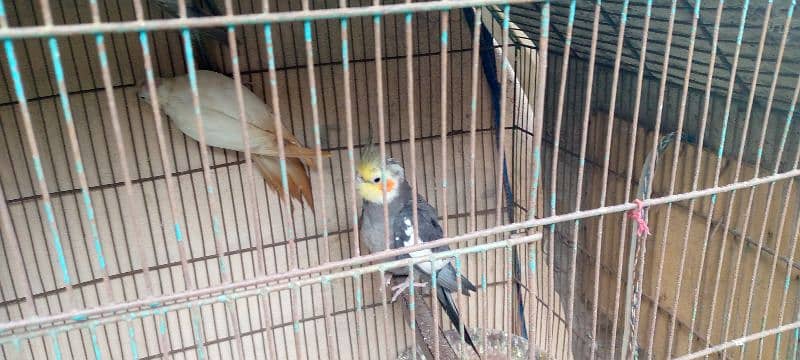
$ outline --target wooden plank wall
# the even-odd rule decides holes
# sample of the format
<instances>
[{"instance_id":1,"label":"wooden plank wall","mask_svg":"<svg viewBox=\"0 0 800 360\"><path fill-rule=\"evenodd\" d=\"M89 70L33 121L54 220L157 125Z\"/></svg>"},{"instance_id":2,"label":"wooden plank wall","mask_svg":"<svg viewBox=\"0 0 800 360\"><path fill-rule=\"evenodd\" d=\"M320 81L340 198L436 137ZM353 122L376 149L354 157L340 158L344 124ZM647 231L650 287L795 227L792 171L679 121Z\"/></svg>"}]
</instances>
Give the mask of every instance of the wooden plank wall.
<instances>
[{"instance_id":1,"label":"wooden plank wall","mask_svg":"<svg viewBox=\"0 0 800 360\"><path fill-rule=\"evenodd\" d=\"M670 316L677 315L677 327L673 355L688 353L687 344L692 316L692 302L695 289L700 290L696 316L694 352L706 346L706 333L709 321L713 320L711 344L720 343L724 317L730 317L731 327L728 339L743 336L744 317L752 278L755 285L750 321L751 327L745 334L758 331L763 322L767 329L776 326L787 268L786 263L778 259L774 283L768 287L775 252L784 259L790 257L789 248L798 235L794 232L798 209L797 185L788 193L789 180L774 183L774 193L769 197L769 185L754 187L751 217L745 224L746 209L751 190L737 191L733 208L726 210L732 194L720 194L709 226L708 220L711 209L711 197L696 200L691 223L689 217L689 201L678 202L672 206L669 224L666 220L667 206L650 207L649 222L652 236L648 237L639 338L640 346L644 347L648 344L662 249L665 245L654 342L655 358L665 358ZM599 289L613 289L617 281L621 214L604 217ZM625 180L627 141L612 141L612 152L607 203L612 204L621 203ZM697 147L683 143L678 158L674 193L691 191ZM653 185L653 197L668 195L674 147L670 147L660 160ZM607 117L593 115L589 127L590 146L588 154L601 154ZM716 154L705 149L701 154L701 164L698 188L712 188ZM593 218L586 222L583 258L590 264L596 264L593 257L597 239L598 218ZM787 285L789 297L784 323L793 320L799 271L793 267ZM719 184L725 186L733 181L736 159L723 158ZM608 316L613 315L614 291L601 290L600 311ZM638 129L638 142L636 154L648 153L653 133ZM736 289L732 289L735 265L744 230L747 235ZM602 171L602 159L591 155L587 161L587 168L593 178L599 178ZM587 189L587 208L595 207L599 202L599 184L593 182ZM716 275L720 269L719 290L714 318L709 318ZM686 255L677 310L673 305L678 292L680 258ZM765 343L763 357L772 359L775 338L771 336ZM618 120L613 128L616 134L628 134L630 124ZM584 278L593 278L595 266L582 266L579 271ZM750 179L754 174L753 167L745 164L739 179ZM704 264L700 265L707 228L711 229ZM731 215L727 239L723 248L724 222L727 215ZM584 285L582 297L591 302L593 287ZM641 173L643 160L638 154L633 179ZM747 358L756 357L758 346L754 344L747 347ZM763 247L770 250L756 251L762 229L764 225ZM730 296L735 300L733 309L727 306ZM778 358L788 356L784 345ZM689 231L685 248L683 237L688 227ZM771 294L770 304L765 304L767 293ZM785 221L785 228L779 229L782 217ZM623 266L623 279L627 267ZM631 229L625 230L627 238Z\"/></svg>"},{"instance_id":2,"label":"wooden plank wall","mask_svg":"<svg viewBox=\"0 0 800 360\"><path fill-rule=\"evenodd\" d=\"M603 62L597 64L591 101L586 164L587 173L582 185L577 184L576 176L579 160L588 64L583 57L571 57L570 63L561 139L557 179L551 178L555 116L561 70L562 54L555 53L549 58L545 130L545 204L552 200L548 191L553 182L557 183L557 214L575 211L575 196L580 185L583 193L582 209L592 209L599 205L607 121L604 117L610 105L612 68ZM702 294L696 317L701 336L705 338L713 281L709 276L715 274L723 231L719 226L708 242L709 252L703 269L698 269L710 196L696 202L687 251L687 257L677 314L679 319L673 355L687 354L688 329L682 325L691 323L691 299L698 273L706 274L701 283ZM636 90L636 73L621 71L611 145L609 186L606 205L620 204L624 199L624 184L627 167L628 144ZM574 343L576 356L587 353L591 343L590 332L597 236L597 218L579 223L577 281L576 318ZM666 259L663 273L654 348L656 358L666 356L666 317L674 312L675 281L683 242L683 231L687 224L687 203L673 205L666 245ZM601 259L600 306L601 314L597 340L601 356L609 351L616 279L619 275L618 266L621 213L604 218ZM781 212L786 184L782 182L775 185L772 203L765 209L768 185L756 187L747 236L757 243L762 223L768 221L764 246L775 250L777 240L777 221L785 216L786 225L781 242L781 254L786 257L797 216L797 196L792 194L786 213ZM732 274L731 255L738 251L739 237L730 234L727 241L711 343L720 343L721 314L744 314L756 253L755 246L745 246L733 309L725 309ZM773 109L766 124L762 102L756 102L747 134L746 159L751 158L763 127L768 126L760 175L772 173L787 113ZM652 131L657 109L658 79L646 77L641 92L640 128L636 129L637 145L634 155L634 180L639 179L642 162L652 146ZM713 186L713 167L724 116L725 94L712 93L698 189ZM649 329L657 272L653 249L664 240L666 206L651 208L650 221L654 236L649 237L642 317L642 329ZM743 127L746 104L734 99L725 144L725 156L719 184L725 185L732 181L738 147L745 135ZM556 225L556 288L562 295L569 291L570 260L573 237L573 222ZM759 260L751 323L758 325L747 332L758 331L764 306L763 301L773 257L763 252ZM750 190L738 191L732 211L727 211L728 195L718 196L714 225L723 215L732 214L730 229L741 233L744 229L744 215ZM690 190L694 166L694 145L684 143L679 158L674 192L684 192ZM662 132L674 131L677 127L681 90L678 84L667 83L662 122ZM689 90L684 131L697 133L702 115L703 92ZM671 152L667 152L655 177L654 196L662 196L668 192L670 170ZM783 279L776 278L766 326L775 326L775 316L772 312L783 289ZM793 319L797 285L797 271L791 274L786 322ZM784 172L794 161L797 147L788 142L780 169ZM753 177L753 164L745 162L739 179L748 179ZM729 338L742 336L741 323L732 320ZM767 340L763 356L770 355L775 336ZM640 347L648 347L649 336L640 332ZM792 123L788 133L791 138L798 133L797 123ZM785 274L785 264L779 261L776 277ZM759 346L755 344L747 347L748 359ZM785 354L788 338L785 334L781 350ZM706 343L694 340L695 351ZM697 142L697 136L690 136L689 141Z\"/></svg>"}]
</instances>

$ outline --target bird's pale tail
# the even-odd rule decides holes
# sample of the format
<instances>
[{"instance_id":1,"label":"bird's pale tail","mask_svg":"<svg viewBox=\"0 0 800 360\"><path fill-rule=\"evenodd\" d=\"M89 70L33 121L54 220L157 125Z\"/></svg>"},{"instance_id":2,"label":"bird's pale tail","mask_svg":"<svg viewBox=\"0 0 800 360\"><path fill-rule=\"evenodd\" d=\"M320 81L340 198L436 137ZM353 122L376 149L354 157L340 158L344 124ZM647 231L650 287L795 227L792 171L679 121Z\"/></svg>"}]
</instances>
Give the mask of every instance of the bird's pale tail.
<instances>
[{"instance_id":1,"label":"bird's pale tail","mask_svg":"<svg viewBox=\"0 0 800 360\"><path fill-rule=\"evenodd\" d=\"M286 158L286 164L288 188L290 196L296 199L302 204L304 198L307 203L313 211L314 209L314 203L311 186L310 178L301 160L296 158ZM253 160L255 165L266 181L279 195L283 194L280 167L280 162L278 158L253 154Z\"/></svg>"},{"instance_id":2,"label":"bird's pale tail","mask_svg":"<svg viewBox=\"0 0 800 360\"><path fill-rule=\"evenodd\" d=\"M308 166L311 171L316 170L316 153L315 149L305 147L287 142L286 141L284 149L287 158L299 158ZM328 158L332 156L331 152L326 151L322 151L322 158Z\"/></svg>"}]
</instances>

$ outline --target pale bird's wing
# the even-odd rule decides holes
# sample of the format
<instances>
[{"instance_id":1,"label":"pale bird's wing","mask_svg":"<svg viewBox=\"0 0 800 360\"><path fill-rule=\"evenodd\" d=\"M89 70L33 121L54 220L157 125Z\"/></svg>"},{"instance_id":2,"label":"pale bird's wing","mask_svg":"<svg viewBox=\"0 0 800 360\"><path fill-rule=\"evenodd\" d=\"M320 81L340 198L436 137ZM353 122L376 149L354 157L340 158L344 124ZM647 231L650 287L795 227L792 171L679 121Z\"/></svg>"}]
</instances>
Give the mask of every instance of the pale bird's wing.
<instances>
[{"instance_id":1,"label":"pale bird's wing","mask_svg":"<svg viewBox=\"0 0 800 360\"><path fill-rule=\"evenodd\" d=\"M215 72L201 70L196 73L200 108L208 145L239 151L244 151L239 116L238 102L230 100L230 94L234 93L235 82L230 78ZM186 75L167 79L162 79L159 88L159 103L164 111L183 132L194 139L198 139L199 133L196 125L191 87ZM274 136L268 133L267 129L257 126L251 122L248 131L252 151L267 155L277 155ZM263 115L269 109L258 100L250 98L245 94L245 108L249 118ZM249 93L252 97L256 95Z\"/></svg>"},{"instance_id":2,"label":"pale bird's wing","mask_svg":"<svg viewBox=\"0 0 800 360\"><path fill-rule=\"evenodd\" d=\"M230 96L235 96L236 90L234 80L222 74L210 71L198 71L197 75L201 98L209 101L204 106L216 109L229 115L237 119L239 118L239 109L237 101L232 101ZM255 127L274 134L275 130L274 116L271 108L260 98L245 86L242 86L242 91L246 117L248 122ZM290 144L302 146L298 140L286 126L283 126L283 139ZM187 81L186 86L189 85Z\"/></svg>"},{"instance_id":3,"label":"pale bird's wing","mask_svg":"<svg viewBox=\"0 0 800 360\"><path fill-rule=\"evenodd\" d=\"M200 108L207 145L239 151L245 151L241 133L240 113L237 101L231 101L230 94L235 94L235 81L221 74L209 71L197 71L197 77ZM280 164L277 158L279 152L273 121L265 121L271 114L270 109L252 92L243 87L243 97L248 124L248 134L252 152L256 155L264 155L255 160L259 170L270 186L280 193L282 189L280 178ZM164 80L159 92L159 98L162 108L182 132L195 139L199 139L199 133L196 123L190 84L187 76L183 76ZM304 199L313 208L313 200L310 181L305 166L314 167L315 150L301 146L290 132L284 128L284 152L287 158L287 171L290 195L300 201Z\"/></svg>"},{"instance_id":4,"label":"pale bird's wing","mask_svg":"<svg viewBox=\"0 0 800 360\"><path fill-rule=\"evenodd\" d=\"M244 152L245 148L241 132L241 125L238 117L233 117L217 108L211 107L201 96L200 107L203 124L203 128L207 145L236 151ZM196 123L194 108L192 102L183 95L179 97L166 98L162 106L163 110L183 133L192 138L199 141L199 130ZM251 153L276 157L280 154L277 146L277 138L275 134L248 124L248 134ZM314 166L315 150L285 142L284 151L287 158L297 158L301 159L310 166Z\"/></svg>"},{"instance_id":5,"label":"pale bird's wing","mask_svg":"<svg viewBox=\"0 0 800 360\"><path fill-rule=\"evenodd\" d=\"M201 113L206 145L242 152L246 151L243 143L239 120L219 111L201 105ZM193 103L184 101L174 100L165 103L162 108L180 131L191 138L199 141L199 130L196 122ZM274 136L260 129L250 126L248 132L250 143L250 150L255 154L273 155L277 154Z\"/></svg>"}]
</instances>

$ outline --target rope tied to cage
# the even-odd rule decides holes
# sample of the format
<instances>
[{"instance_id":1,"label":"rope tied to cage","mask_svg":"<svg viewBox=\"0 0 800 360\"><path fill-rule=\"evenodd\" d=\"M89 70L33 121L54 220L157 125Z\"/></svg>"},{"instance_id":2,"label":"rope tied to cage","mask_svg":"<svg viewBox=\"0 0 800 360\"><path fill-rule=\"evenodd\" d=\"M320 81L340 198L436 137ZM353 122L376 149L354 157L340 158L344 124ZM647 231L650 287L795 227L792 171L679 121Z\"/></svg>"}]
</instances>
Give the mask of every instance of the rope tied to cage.
<instances>
[{"instance_id":1,"label":"rope tied to cage","mask_svg":"<svg viewBox=\"0 0 800 360\"><path fill-rule=\"evenodd\" d=\"M637 329L639 320L638 316L639 314L641 297L642 277L638 271L634 270L635 281L631 299L631 314L629 322L631 340L628 342L629 346L628 350L631 355L630 358L637 359L638 357L638 349L635 347L637 335ZM641 239L641 246L637 246L633 265L633 269L638 269L639 263L644 260L643 258L645 251L644 241L647 237L638 236L638 231L642 228L637 228L637 238Z\"/></svg>"},{"instance_id":2,"label":"rope tied to cage","mask_svg":"<svg viewBox=\"0 0 800 360\"><path fill-rule=\"evenodd\" d=\"M638 359L637 334L641 301L643 274L643 267L640 271L640 264L644 263L646 251L646 237L651 234L647 221L648 209L644 206L643 201L649 199L652 192L651 188L653 175L658 159L666 150L668 146L676 137L676 133L672 132L661 137L658 144L655 154L649 153L644 162L641 175L638 182L637 195L633 202L637 207L629 211L627 216L633 219L631 239L631 253L629 257L628 276L628 289L626 293L626 316L629 324L626 330L628 334L628 348L629 358Z\"/></svg>"},{"instance_id":3,"label":"rope tied to cage","mask_svg":"<svg viewBox=\"0 0 800 360\"><path fill-rule=\"evenodd\" d=\"M637 225L636 233L638 237L646 236L651 234L647 222L642 215L643 211L643 201L637 198L633 201L637 206L636 208L628 212L628 217L636 221Z\"/></svg>"},{"instance_id":4,"label":"rope tied to cage","mask_svg":"<svg viewBox=\"0 0 800 360\"><path fill-rule=\"evenodd\" d=\"M641 199L637 198L633 201L638 207L628 212L628 216L636 222L636 229L635 229L637 241L641 245L636 247L636 254L634 259L633 268L638 270L640 259L643 261L644 250L646 237L651 234L647 223L645 210ZM640 307L642 280L642 274L634 270L635 283L633 291L633 297L631 300L631 312L630 323L632 338L629 344L629 352L634 359L638 358L638 352L634 347L639 318L638 318Z\"/></svg>"}]
</instances>

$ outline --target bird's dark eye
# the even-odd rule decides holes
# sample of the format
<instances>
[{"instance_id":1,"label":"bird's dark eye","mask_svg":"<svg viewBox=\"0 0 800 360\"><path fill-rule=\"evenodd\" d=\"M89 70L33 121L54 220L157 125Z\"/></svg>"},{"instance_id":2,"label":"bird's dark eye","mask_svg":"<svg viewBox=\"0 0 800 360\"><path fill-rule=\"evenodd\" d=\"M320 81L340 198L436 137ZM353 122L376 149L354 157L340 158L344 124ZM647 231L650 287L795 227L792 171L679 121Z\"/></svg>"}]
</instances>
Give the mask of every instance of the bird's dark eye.
<instances>
[{"instance_id":1,"label":"bird's dark eye","mask_svg":"<svg viewBox=\"0 0 800 360\"><path fill-rule=\"evenodd\" d=\"M377 177L373 179L373 182L376 183L380 182L381 178L379 177Z\"/></svg>"}]
</instances>

